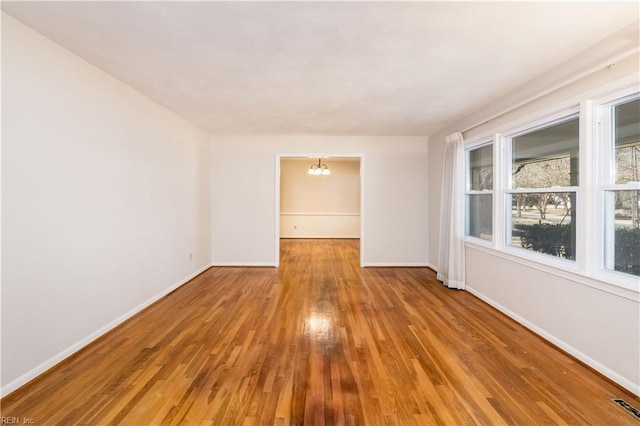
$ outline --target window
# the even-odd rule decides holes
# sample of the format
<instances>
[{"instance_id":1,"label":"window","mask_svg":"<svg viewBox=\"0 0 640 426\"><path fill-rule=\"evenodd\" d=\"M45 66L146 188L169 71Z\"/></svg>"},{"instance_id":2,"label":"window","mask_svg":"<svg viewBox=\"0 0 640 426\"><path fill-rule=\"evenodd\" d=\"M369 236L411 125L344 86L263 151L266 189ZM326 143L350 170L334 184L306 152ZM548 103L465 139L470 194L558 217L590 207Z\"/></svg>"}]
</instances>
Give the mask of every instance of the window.
<instances>
[{"instance_id":1,"label":"window","mask_svg":"<svg viewBox=\"0 0 640 426\"><path fill-rule=\"evenodd\" d=\"M540 128L513 135L507 139L511 166L506 188L506 245L525 249L569 260L575 260L576 246L576 195L578 187L579 169L579 119L577 114Z\"/></svg>"},{"instance_id":2,"label":"window","mask_svg":"<svg viewBox=\"0 0 640 426\"><path fill-rule=\"evenodd\" d=\"M496 133L475 135L466 148L466 243L480 250L493 250L507 256L518 256L520 261L533 263L550 272L574 273L577 281L615 293L640 290L640 93L634 84L596 100L584 99L577 105L564 102L565 112L559 112L554 106L552 116L532 118L517 128L495 127Z\"/></svg>"},{"instance_id":3,"label":"window","mask_svg":"<svg viewBox=\"0 0 640 426\"><path fill-rule=\"evenodd\" d=\"M493 143L476 148L471 149L467 151L467 164L466 217L466 235L490 241L492 240L493 200Z\"/></svg>"},{"instance_id":4,"label":"window","mask_svg":"<svg viewBox=\"0 0 640 426\"><path fill-rule=\"evenodd\" d=\"M606 163L603 171L604 207L604 269L640 277L640 101L635 94L635 99L619 101L605 107L606 115L605 123L607 136L604 142L608 149L609 159Z\"/></svg>"}]
</instances>

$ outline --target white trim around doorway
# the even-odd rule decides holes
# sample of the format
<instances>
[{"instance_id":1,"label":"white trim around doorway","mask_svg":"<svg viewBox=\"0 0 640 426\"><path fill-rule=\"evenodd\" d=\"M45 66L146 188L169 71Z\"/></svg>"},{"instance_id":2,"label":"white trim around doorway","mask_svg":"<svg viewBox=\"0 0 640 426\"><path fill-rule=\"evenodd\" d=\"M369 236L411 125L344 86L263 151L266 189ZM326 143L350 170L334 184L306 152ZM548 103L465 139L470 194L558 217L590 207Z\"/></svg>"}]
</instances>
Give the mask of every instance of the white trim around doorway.
<instances>
[{"instance_id":1,"label":"white trim around doorway","mask_svg":"<svg viewBox=\"0 0 640 426\"><path fill-rule=\"evenodd\" d=\"M326 153L276 153L275 162L275 208L275 258L274 265L279 268L280 252L280 180L281 160L284 158L341 158L352 158L360 160L360 266L364 268L364 258L365 219L365 193L364 189L365 181L365 158L364 154Z\"/></svg>"}]
</instances>

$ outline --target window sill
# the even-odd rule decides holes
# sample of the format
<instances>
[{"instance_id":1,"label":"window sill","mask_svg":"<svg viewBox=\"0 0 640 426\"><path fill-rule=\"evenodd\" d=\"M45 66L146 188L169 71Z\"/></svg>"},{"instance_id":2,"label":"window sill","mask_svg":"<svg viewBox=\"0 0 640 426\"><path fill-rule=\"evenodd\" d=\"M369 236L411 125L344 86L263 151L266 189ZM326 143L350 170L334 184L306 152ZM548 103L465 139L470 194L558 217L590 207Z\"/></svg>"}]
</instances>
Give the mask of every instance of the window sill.
<instances>
[{"instance_id":1,"label":"window sill","mask_svg":"<svg viewBox=\"0 0 640 426\"><path fill-rule=\"evenodd\" d=\"M578 270L578 266L574 262L557 259L538 259L539 255L533 256L526 252L522 253L514 252L516 250L499 250L487 244L483 244L485 240L476 241L476 239L467 239L465 242L465 248L475 250L510 261L580 284L584 285L627 299L637 302L640 300L640 280L633 284L634 279L627 280L625 274L602 272L607 275L611 274L613 277L604 277L600 274L588 275ZM614 279L615 275L621 275L623 279Z\"/></svg>"},{"instance_id":2,"label":"window sill","mask_svg":"<svg viewBox=\"0 0 640 426\"><path fill-rule=\"evenodd\" d=\"M468 243L488 248L492 248L494 244L490 241L480 238L472 236L467 235L466 237L465 235L465 244Z\"/></svg>"}]
</instances>

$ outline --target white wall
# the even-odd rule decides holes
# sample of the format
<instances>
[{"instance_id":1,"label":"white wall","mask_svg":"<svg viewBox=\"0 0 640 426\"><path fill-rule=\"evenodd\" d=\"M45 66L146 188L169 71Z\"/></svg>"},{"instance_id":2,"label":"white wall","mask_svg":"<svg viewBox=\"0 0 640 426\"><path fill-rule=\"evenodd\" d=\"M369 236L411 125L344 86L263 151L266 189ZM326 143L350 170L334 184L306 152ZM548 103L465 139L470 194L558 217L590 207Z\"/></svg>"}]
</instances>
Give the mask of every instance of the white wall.
<instances>
[{"instance_id":1,"label":"white wall","mask_svg":"<svg viewBox=\"0 0 640 426\"><path fill-rule=\"evenodd\" d=\"M221 265L274 265L276 261L276 154L362 154L364 207L361 213L363 217L363 233L362 248L366 265L386 264L424 265L428 260L427 205L427 165L426 137L386 137L306 136L276 135L271 136L221 136L213 138L212 155L212 197L213 201L212 244L213 263Z\"/></svg>"},{"instance_id":2,"label":"white wall","mask_svg":"<svg viewBox=\"0 0 640 426\"><path fill-rule=\"evenodd\" d=\"M501 256L494 252L468 246L465 252L466 257L467 289L482 299L498 308L552 342L634 392L638 392L640 360L640 304L634 294L614 295L585 284L586 279L572 278L569 273L562 276Z\"/></svg>"},{"instance_id":3,"label":"white wall","mask_svg":"<svg viewBox=\"0 0 640 426\"><path fill-rule=\"evenodd\" d=\"M556 268L544 268L536 264L493 249L466 244L466 288L633 392L640 392L640 304L637 292L612 288L608 291L607 284ZM437 265L437 250L442 168L445 136L478 123L485 123L464 133L466 139L501 131L530 119L532 115L550 113L577 104L582 99L594 99L610 91L639 82L638 71L639 57L637 53L622 59L625 53L637 48L637 25L608 39L534 80L520 90L512 92L497 102L429 137L430 201L429 211L430 247L430 262ZM524 101L537 93L544 95L530 102ZM491 119L510 107L516 109ZM568 79L567 85L560 83ZM615 66L605 66L615 62Z\"/></svg>"},{"instance_id":4,"label":"white wall","mask_svg":"<svg viewBox=\"0 0 640 426\"><path fill-rule=\"evenodd\" d=\"M10 17L2 13L2 387L3 395L18 387L210 264L210 142L207 134Z\"/></svg>"},{"instance_id":5,"label":"white wall","mask_svg":"<svg viewBox=\"0 0 640 426\"><path fill-rule=\"evenodd\" d=\"M280 172L280 236L284 238L360 238L360 163L358 159L351 160L330 158L322 160L330 169L331 175L309 175L308 171L312 163L317 164L317 160L308 158L300 159L290 159L282 158Z\"/></svg>"}]
</instances>

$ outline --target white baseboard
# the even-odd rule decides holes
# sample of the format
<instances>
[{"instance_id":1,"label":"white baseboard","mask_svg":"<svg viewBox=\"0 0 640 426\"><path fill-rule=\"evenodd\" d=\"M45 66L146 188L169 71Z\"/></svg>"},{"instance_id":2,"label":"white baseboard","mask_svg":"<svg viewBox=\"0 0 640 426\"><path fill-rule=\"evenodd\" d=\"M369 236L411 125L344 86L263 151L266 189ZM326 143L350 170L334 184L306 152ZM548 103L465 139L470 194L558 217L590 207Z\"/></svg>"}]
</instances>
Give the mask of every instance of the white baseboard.
<instances>
[{"instance_id":1,"label":"white baseboard","mask_svg":"<svg viewBox=\"0 0 640 426\"><path fill-rule=\"evenodd\" d=\"M213 262L210 266L217 267L277 267L273 262Z\"/></svg>"},{"instance_id":2,"label":"white baseboard","mask_svg":"<svg viewBox=\"0 0 640 426\"><path fill-rule=\"evenodd\" d=\"M125 321L194 278L211 267L207 265L175 284L155 295L141 304L135 307L91 334L37 366L21 376L5 385L0 390L0 397L4 397L56 365Z\"/></svg>"},{"instance_id":3,"label":"white baseboard","mask_svg":"<svg viewBox=\"0 0 640 426\"><path fill-rule=\"evenodd\" d=\"M367 262L363 264L363 267L429 267L429 263L415 262L400 262L396 263L392 262Z\"/></svg>"},{"instance_id":4,"label":"white baseboard","mask_svg":"<svg viewBox=\"0 0 640 426\"><path fill-rule=\"evenodd\" d=\"M483 294L467 285L465 290L492 306L550 342L594 369L636 395L640 397L640 384L635 383L593 359L577 349L568 344L517 314Z\"/></svg>"}]
</instances>

